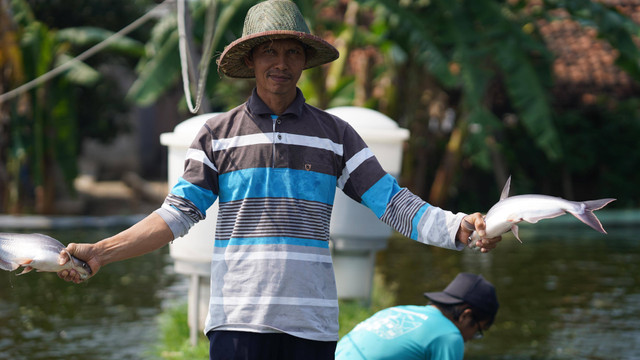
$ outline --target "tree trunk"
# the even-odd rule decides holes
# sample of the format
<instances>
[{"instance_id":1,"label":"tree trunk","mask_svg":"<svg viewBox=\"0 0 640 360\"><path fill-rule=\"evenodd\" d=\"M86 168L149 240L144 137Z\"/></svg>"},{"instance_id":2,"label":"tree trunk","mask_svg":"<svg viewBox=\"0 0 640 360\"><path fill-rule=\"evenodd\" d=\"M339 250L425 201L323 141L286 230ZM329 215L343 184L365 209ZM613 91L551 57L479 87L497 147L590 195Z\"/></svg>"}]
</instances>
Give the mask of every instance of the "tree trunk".
<instances>
[{"instance_id":1,"label":"tree trunk","mask_svg":"<svg viewBox=\"0 0 640 360\"><path fill-rule=\"evenodd\" d=\"M438 206L445 206L449 193L448 189L451 187L457 170L459 169L463 143L467 133L467 122L464 120L460 120L452 132L440 165L436 173L434 181L431 187L429 198L429 203Z\"/></svg>"}]
</instances>

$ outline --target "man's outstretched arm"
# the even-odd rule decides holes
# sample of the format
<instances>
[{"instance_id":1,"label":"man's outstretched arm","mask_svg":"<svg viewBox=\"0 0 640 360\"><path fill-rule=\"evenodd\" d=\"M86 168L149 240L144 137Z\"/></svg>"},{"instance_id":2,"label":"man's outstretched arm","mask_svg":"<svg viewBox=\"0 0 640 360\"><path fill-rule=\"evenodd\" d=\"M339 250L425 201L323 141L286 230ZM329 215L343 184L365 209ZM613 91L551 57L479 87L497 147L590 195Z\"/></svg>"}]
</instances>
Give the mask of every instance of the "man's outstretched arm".
<instances>
[{"instance_id":1,"label":"man's outstretched arm","mask_svg":"<svg viewBox=\"0 0 640 360\"><path fill-rule=\"evenodd\" d=\"M173 233L165 221L156 213L152 213L144 219L118 234L95 243L71 243L60 254L60 263L63 264L69 261L69 254L88 263L92 270L92 277L96 274L102 266L115 262L146 254L162 247L174 239ZM63 280L78 283L82 282L79 273L72 269L59 271L58 276Z\"/></svg>"}]
</instances>

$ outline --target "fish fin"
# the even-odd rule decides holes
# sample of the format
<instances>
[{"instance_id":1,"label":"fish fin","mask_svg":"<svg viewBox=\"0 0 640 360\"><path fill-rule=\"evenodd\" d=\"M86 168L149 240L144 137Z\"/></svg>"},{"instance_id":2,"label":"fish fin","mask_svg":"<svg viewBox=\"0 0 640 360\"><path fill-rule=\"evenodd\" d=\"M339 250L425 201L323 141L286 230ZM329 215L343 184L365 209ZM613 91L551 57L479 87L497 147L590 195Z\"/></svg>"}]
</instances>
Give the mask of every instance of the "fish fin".
<instances>
[{"instance_id":1,"label":"fish fin","mask_svg":"<svg viewBox=\"0 0 640 360\"><path fill-rule=\"evenodd\" d=\"M517 223L523 220L518 214L512 214L508 216L507 215L506 221L512 223Z\"/></svg>"},{"instance_id":2,"label":"fish fin","mask_svg":"<svg viewBox=\"0 0 640 360\"><path fill-rule=\"evenodd\" d=\"M18 263L12 262L7 261L0 259L0 269L7 271L13 271L17 269L20 265Z\"/></svg>"},{"instance_id":3,"label":"fish fin","mask_svg":"<svg viewBox=\"0 0 640 360\"><path fill-rule=\"evenodd\" d=\"M514 235L519 242L522 243L521 238L520 240L518 232L519 230L518 226L514 224L511 228L511 230Z\"/></svg>"},{"instance_id":4,"label":"fish fin","mask_svg":"<svg viewBox=\"0 0 640 360\"><path fill-rule=\"evenodd\" d=\"M17 274L18 275L22 275L32 271L34 268L30 266L26 266L21 273Z\"/></svg>"},{"instance_id":5,"label":"fish fin","mask_svg":"<svg viewBox=\"0 0 640 360\"><path fill-rule=\"evenodd\" d=\"M564 209L560 209L557 211L552 213L548 213L542 216L533 216L523 217L521 220L525 221L529 223L534 224L541 220L554 218L562 215L566 213Z\"/></svg>"},{"instance_id":6,"label":"fish fin","mask_svg":"<svg viewBox=\"0 0 640 360\"><path fill-rule=\"evenodd\" d=\"M510 175L504 186L500 197L500 200L502 200L506 199L509 195L510 189L510 185L511 177Z\"/></svg>"},{"instance_id":7,"label":"fish fin","mask_svg":"<svg viewBox=\"0 0 640 360\"><path fill-rule=\"evenodd\" d=\"M600 209L616 199L606 198L608 199L602 199L582 202L585 206L584 211L582 214L571 212L571 214L590 227L599 232L604 234L608 233L604 229L599 220L593 212Z\"/></svg>"},{"instance_id":8,"label":"fish fin","mask_svg":"<svg viewBox=\"0 0 640 360\"><path fill-rule=\"evenodd\" d=\"M610 198L607 198L603 199L587 201L584 201L585 206L585 210L592 211L598 210L601 209L605 206L611 202L615 201L617 199Z\"/></svg>"}]
</instances>

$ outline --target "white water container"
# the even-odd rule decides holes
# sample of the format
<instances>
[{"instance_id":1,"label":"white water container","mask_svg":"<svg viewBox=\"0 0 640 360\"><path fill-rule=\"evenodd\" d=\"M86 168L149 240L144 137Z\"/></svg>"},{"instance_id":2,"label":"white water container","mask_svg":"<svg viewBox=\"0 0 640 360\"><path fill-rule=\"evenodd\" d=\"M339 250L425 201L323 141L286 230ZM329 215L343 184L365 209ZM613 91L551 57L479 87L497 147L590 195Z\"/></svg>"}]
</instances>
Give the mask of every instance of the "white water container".
<instances>
[{"instance_id":1,"label":"white water container","mask_svg":"<svg viewBox=\"0 0 640 360\"><path fill-rule=\"evenodd\" d=\"M193 226L185 236L175 239L170 246L170 255L176 262L176 271L182 273L186 270L190 273L196 271L209 277L211 257L213 252L214 235L218 210L217 200L206 212L206 218ZM174 128L174 132L161 134L160 138L161 144L168 146L168 184L170 189L177 183L184 171L184 166L187 150L204 123L219 113L210 113L196 116L182 122ZM182 269L186 266L194 269ZM189 263L183 265L182 261Z\"/></svg>"},{"instance_id":2,"label":"white water container","mask_svg":"<svg viewBox=\"0 0 640 360\"><path fill-rule=\"evenodd\" d=\"M210 285L210 275L211 261L214 245L214 237L218 208L217 200L206 212L206 218L193 226L185 236L175 239L170 245L170 255L174 261L175 272L190 276L188 300L188 321L190 329L190 340L192 345L196 344L199 330L203 330L208 308ZM183 173L187 150L204 123L219 113L209 113L190 118L177 125L172 133L163 133L160 137L160 143L168 147L168 184L170 189L176 184Z\"/></svg>"},{"instance_id":3,"label":"white water container","mask_svg":"<svg viewBox=\"0 0 640 360\"><path fill-rule=\"evenodd\" d=\"M370 299L371 294L376 252L385 248L392 231L390 227L379 220L371 210L347 197L341 191L337 189L331 220L332 255L339 298L359 298ZM398 127L397 123L387 116L377 111L359 107L335 107L326 111L348 122L365 141L378 160L385 171L396 178L401 172L403 144L409 137L409 130Z\"/></svg>"}]
</instances>

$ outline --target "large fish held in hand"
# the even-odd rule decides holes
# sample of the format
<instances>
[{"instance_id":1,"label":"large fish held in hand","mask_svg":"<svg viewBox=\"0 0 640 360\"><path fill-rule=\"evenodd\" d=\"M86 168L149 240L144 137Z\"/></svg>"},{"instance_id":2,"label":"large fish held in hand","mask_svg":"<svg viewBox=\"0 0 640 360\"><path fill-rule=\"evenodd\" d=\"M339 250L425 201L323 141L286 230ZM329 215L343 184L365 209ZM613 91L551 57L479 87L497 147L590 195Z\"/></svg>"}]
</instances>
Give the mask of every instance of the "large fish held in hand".
<instances>
[{"instance_id":1,"label":"large fish held in hand","mask_svg":"<svg viewBox=\"0 0 640 360\"><path fill-rule=\"evenodd\" d=\"M13 271L22 265L24 268L20 275L27 273L34 269L40 272L58 272L65 269L75 269L80 275L82 279L86 279L91 275L92 271L87 263L70 255L71 260L63 265L59 265L59 253L65 249L64 245L54 238L40 234L0 233L0 269L8 271Z\"/></svg>"},{"instance_id":2,"label":"large fish held in hand","mask_svg":"<svg viewBox=\"0 0 640 360\"><path fill-rule=\"evenodd\" d=\"M517 224L522 221L530 223L536 223L540 220L558 217L566 213L570 213L584 223L600 233L607 234L600 222L593 212L602 208L616 199L610 198L580 202L571 201L558 197L534 194L513 196L509 197L510 183L510 176L504 187L499 201L485 214L486 238L491 238L499 236L510 230L520 242ZM475 243L480 239L476 232L473 232L470 238L469 247L476 248ZM473 225L465 223L466 227L473 231Z\"/></svg>"}]
</instances>

